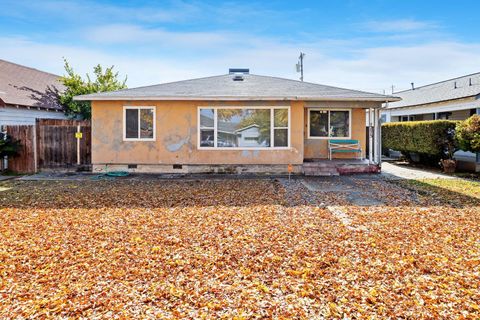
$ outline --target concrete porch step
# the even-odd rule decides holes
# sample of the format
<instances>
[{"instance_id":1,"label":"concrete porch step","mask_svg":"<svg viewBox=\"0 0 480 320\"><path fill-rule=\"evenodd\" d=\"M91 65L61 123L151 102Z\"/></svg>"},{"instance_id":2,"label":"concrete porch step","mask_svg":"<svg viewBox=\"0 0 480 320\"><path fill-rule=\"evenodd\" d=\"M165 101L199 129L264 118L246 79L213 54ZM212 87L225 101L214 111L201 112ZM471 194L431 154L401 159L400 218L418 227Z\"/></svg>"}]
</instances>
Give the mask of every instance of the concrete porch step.
<instances>
[{"instance_id":1,"label":"concrete porch step","mask_svg":"<svg viewBox=\"0 0 480 320\"><path fill-rule=\"evenodd\" d=\"M336 164L331 162L306 162L302 164L304 168L336 168Z\"/></svg>"},{"instance_id":2,"label":"concrete porch step","mask_svg":"<svg viewBox=\"0 0 480 320\"><path fill-rule=\"evenodd\" d=\"M303 171L305 176L338 176L339 174L336 168L334 167L313 167L309 166L305 167L304 165Z\"/></svg>"}]
</instances>

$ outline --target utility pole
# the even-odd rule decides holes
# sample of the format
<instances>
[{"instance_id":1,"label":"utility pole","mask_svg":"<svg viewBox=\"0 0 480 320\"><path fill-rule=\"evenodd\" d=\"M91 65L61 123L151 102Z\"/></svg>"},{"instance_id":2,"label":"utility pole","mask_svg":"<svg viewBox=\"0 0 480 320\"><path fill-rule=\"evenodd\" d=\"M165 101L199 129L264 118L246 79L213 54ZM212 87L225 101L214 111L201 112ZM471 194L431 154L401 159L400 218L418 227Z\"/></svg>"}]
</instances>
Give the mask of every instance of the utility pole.
<instances>
[{"instance_id":1,"label":"utility pole","mask_svg":"<svg viewBox=\"0 0 480 320\"><path fill-rule=\"evenodd\" d=\"M299 61L296 65L296 70L301 73L300 79L303 83L304 76L303 69L303 61L305 54L305 53L300 52Z\"/></svg>"}]
</instances>

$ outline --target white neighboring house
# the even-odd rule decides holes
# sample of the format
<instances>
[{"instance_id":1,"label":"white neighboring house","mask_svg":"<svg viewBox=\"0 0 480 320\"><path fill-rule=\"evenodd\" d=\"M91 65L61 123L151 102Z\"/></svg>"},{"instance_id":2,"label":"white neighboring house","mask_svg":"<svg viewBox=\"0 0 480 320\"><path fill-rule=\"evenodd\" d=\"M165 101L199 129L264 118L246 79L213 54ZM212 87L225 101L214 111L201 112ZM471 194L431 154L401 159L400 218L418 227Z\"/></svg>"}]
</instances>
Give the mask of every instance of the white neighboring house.
<instances>
[{"instance_id":1,"label":"white neighboring house","mask_svg":"<svg viewBox=\"0 0 480 320\"><path fill-rule=\"evenodd\" d=\"M238 146L247 147L259 147L266 146L259 141L260 135L259 125L255 124L253 124L246 127L242 128L241 128L235 131L237 135L238 139Z\"/></svg>"},{"instance_id":2,"label":"white neighboring house","mask_svg":"<svg viewBox=\"0 0 480 320\"><path fill-rule=\"evenodd\" d=\"M0 59L0 129L6 125L34 125L37 118L50 119L66 119L63 109L58 101L58 93L64 90L64 86L59 81L59 76L28 67L20 65Z\"/></svg>"},{"instance_id":3,"label":"white neighboring house","mask_svg":"<svg viewBox=\"0 0 480 320\"><path fill-rule=\"evenodd\" d=\"M415 88L412 83L412 89L398 92L394 94L403 100L395 102L388 103L382 111L382 118L383 122L415 121L444 119L453 120L464 120L475 114L480 114L480 73L475 73ZM459 165L466 169L480 171L480 154L476 154L468 152L460 151L455 154L455 158L459 161Z\"/></svg>"}]
</instances>

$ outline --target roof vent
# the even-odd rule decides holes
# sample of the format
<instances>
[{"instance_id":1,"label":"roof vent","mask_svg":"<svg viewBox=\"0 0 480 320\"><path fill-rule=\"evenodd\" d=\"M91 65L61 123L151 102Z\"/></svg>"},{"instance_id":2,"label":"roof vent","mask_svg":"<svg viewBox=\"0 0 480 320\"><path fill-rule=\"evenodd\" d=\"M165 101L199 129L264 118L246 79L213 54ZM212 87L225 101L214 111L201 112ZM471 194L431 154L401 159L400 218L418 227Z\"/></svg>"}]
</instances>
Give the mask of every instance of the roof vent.
<instances>
[{"instance_id":1,"label":"roof vent","mask_svg":"<svg viewBox=\"0 0 480 320\"><path fill-rule=\"evenodd\" d=\"M411 82L412 91L413 90L415 90L414 82Z\"/></svg>"},{"instance_id":2,"label":"roof vent","mask_svg":"<svg viewBox=\"0 0 480 320\"><path fill-rule=\"evenodd\" d=\"M469 78L469 86L472 86L472 80L473 79Z\"/></svg>"},{"instance_id":3,"label":"roof vent","mask_svg":"<svg viewBox=\"0 0 480 320\"><path fill-rule=\"evenodd\" d=\"M249 69L247 68L230 68L229 70L229 74L249 74Z\"/></svg>"},{"instance_id":4,"label":"roof vent","mask_svg":"<svg viewBox=\"0 0 480 320\"><path fill-rule=\"evenodd\" d=\"M244 79L243 75L237 75L233 76L233 81L243 81Z\"/></svg>"},{"instance_id":5,"label":"roof vent","mask_svg":"<svg viewBox=\"0 0 480 320\"><path fill-rule=\"evenodd\" d=\"M454 89L457 89L457 82L455 80L454 85Z\"/></svg>"}]
</instances>

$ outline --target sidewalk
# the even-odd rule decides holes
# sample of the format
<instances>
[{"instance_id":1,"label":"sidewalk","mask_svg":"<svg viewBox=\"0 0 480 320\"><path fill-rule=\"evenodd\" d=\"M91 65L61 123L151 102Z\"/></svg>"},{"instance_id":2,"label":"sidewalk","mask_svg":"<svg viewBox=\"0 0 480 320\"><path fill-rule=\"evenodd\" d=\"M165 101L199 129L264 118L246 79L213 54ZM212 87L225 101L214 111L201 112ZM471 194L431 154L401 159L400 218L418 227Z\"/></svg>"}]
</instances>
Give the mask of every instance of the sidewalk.
<instances>
[{"instance_id":1,"label":"sidewalk","mask_svg":"<svg viewBox=\"0 0 480 320\"><path fill-rule=\"evenodd\" d=\"M12 179L19 177L17 176L1 175L0 176L0 182L3 181L9 180Z\"/></svg>"}]
</instances>

